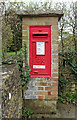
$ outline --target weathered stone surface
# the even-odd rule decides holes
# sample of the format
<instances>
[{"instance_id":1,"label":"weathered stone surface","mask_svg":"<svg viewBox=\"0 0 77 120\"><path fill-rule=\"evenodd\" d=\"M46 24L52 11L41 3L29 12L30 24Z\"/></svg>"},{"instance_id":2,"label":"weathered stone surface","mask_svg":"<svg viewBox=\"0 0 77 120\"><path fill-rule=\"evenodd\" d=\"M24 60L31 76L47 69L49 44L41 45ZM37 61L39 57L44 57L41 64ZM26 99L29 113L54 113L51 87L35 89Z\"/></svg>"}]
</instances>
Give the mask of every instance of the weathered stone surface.
<instances>
[{"instance_id":1,"label":"weathered stone surface","mask_svg":"<svg viewBox=\"0 0 77 120\"><path fill-rule=\"evenodd\" d=\"M22 16L26 15L24 16L30 16L28 17L35 16L39 16L43 17L42 16L46 17L50 16L51 17L55 16L53 17L59 17L59 19L63 16L63 12L60 10L49 10L51 9L44 10L40 10L36 9L38 10L27 10L17 11L17 14Z\"/></svg>"},{"instance_id":2,"label":"weathered stone surface","mask_svg":"<svg viewBox=\"0 0 77 120\"><path fill-rule=\"evenodd\" d=\"M1 55L3 54L2 53L2 5L3 5L0 1L0 55ZM2 117L2 110L1 106L2 100L2 78L1 71L2 73L2 68L1 64L0 65L0 120ZM1 56L0 57L0 64L2 62L2 60Z\"/></svg>"},{"instance_id":3,"label":"weathered stone surface","mask_svg":"<svg viewBox=\"0 0 77 120\"><path fill-rule=\"evenodd\" d=\"M21 79L20 78L20 74L17 66L15 65L8 65L8 69L7 66L3 66L2 71L3 69L2 74L2 79L3 77L2 84L2 117L5 118L20 118L22 114L22 88L20 83Z\"/></svg>"},{"instance_id":4,"label":"weathered stone surface","mask_svg":"<svg viewBox=\"0 0 77 120\"><path fill-rule=\"evenodd\" d=\"M34 114L30 117L33 118L42 118L43 115L45 118L52 118L53 116L58 117L59 117L59 113L56 108L55 104L57 104L53 101L49 101L41 100L24 100L24 106L26 109L30 109L33 113Z\"/></svg>"}]
</instances>

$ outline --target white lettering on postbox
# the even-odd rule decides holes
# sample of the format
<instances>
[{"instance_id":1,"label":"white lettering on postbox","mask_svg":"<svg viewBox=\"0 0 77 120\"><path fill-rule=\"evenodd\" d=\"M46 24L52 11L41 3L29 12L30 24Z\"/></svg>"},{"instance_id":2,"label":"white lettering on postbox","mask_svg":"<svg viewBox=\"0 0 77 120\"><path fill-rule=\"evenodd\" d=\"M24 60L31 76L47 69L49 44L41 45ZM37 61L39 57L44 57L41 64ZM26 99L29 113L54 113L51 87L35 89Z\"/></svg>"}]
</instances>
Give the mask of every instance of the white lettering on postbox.
<instances>
[{"instance_id":1,"label":"white lettering on postbox","mask_svg":"<svg viewBox=\"0 0 77 120\"><path fill-rule=\"evenodd\" d=\"M33 65L33 68L38 69L36 68L41 69L45 69L45 65Z\"/></svg>"}]
</instances>

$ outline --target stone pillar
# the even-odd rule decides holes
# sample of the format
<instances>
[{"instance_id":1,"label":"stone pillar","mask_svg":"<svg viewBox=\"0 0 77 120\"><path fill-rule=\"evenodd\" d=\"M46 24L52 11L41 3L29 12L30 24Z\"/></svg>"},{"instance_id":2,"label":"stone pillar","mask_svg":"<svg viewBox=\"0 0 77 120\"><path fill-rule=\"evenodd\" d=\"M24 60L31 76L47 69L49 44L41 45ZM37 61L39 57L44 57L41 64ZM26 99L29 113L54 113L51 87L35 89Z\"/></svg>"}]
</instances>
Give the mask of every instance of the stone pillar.
<instances>
[{"instance_id":1,"label":"stone pillar","mask_svg":"<svg viewBox=\"0 0 77 120\"><path fill-rule=\"evenodd\" d=\"M49 21L46 17L45 19L43 18L38 17L39 18L35 18L35 21L33 17L33 21L30 21L30 18L23 18L22 29L22 48L25 41L25 44L26 42L28 53L28 65L29 63L29 25L36 25L34 24L39 25L37 24L42 25L42 24L45 25L51 25L51 67L50 65L51 69L51 77L47 78L33 78L35 77L31 78L30 79L30 80L26 87L27 87L27 91L26 89L24 95L25 97L25 99L33 99L44 100L48 100L49 101L50 99L53 104L56 104L56 101L58 97L58 18L53 18L55 17L49 18ZM24 59L23 62L23 68L25 64L25 63Z\"/></svg>"},{"instance_id":2,"label":"stone pillar","mask_svg":"<svg viewBox=\"0 0 77 120\"><path fill-rule=\"evenodd\" d=\"M30 26L51 26L51 61L51 65L47 67L51 67L51 76L49 77L30 77L30 81L27 84L24 91L24 95L25 101L24 105L28 110L28 108L32 109L32 111L36 114L41 113L39 112L46 114L51 114L52 111L56 112L55 111L54 107L51 106L56 106L56 104L58 97L58 22L63 14L61 11L30 11L18 11L18 15L22 16L22 47L24 50L23 43L25 42L27 46L28 56L28 64L30 64L29 61L30 61L30 57L29 52L30 54L29 42L30 38L29 33ZM23 56L23 67L25 67L25 63L24 58Z\"/></svg>"}]
</instances>

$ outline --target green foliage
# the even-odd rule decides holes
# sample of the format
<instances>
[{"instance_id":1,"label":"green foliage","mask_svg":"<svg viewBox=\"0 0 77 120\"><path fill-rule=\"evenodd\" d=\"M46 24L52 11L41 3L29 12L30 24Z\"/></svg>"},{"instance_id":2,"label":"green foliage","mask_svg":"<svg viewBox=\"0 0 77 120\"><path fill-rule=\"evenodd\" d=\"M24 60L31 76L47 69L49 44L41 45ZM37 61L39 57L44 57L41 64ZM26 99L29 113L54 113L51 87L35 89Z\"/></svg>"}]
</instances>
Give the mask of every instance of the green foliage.
<instances>
[{"instance_id":1,"label":"green foliage","mask_svg":"<svg viewBox=\"0 0 77 120\"><path fill-rule=\"evenodd\" d=\"M14 2L5 2L4 5L4 11L5 9L4 13L6 14L3 14L3 20L2 24L3 22L2 27L2 49L3 57L6 57L6 52L9 51L15 51L17 55L17 49L18 51L21 47L22 43L22 25L21 18L17 15L16 10L20 9L23 5L22 1L21 3L19 2L20 3Z\"/></svg>"},{"instance_id":2,"label":"green foliage","mask_svg":"<svg viewBox=\"0 0 77 120\"><path fill-rule=\"evenodd\" d=\"M21 83L23 87L29 80L30 76L30 71L27 61L27 51L26 44L24 44L24 53L25 63L25 67L23 67L23 61L22 50L18 51L18 55L15 55L15 52L8 52L9 59L8 56L5 60L4 58L2 62L4 64L9 64L7 65L12 64L13 64L13 63L18 65L19 67L20 75L21 79Z\"/></svg>"},{"instance_id":3,"label":"green foliage","mask_svg":"<svg viewBox=\"0 0 77 120\"><path fill-rule=\"evenodd\" d=\"M22 2L16 2L18 1L12 2L6 2L4 8L5 6L5 10L7 7L7 10L5 12L5 17L6 23L10 25L11 27L11 31L13 36L12 43L12 45L11 43L9 47L8 45L8 49L11 51L15 51L17 55L17 50L19 50L21 48L22 44L22 22L21 18L17 15L17 10L24 10L31 11L32 13L33 10L50 9L52 8L52 1L48 0L45 2L33 2L31 1L27 3L25 2L26 3ZM5 46L5 49L7 49L7 46ZM10 36L9 38L11 37L9 33L9 37ZM5 53L4 51L3 53ZM7 31L8 33L8 30ZM4 47L4 44L3 45Z\"/></svg>"},{"instance_id":4,"label":"green foliage","mask_svg":"<svg viewBox=\"0 0 77 120\"><path fill-rule=\"evenodd\" d=\"M75 101L77 98L77 93L73 93L69 92L65 94L64 93L60 93L60 95L58 97L59 102L67 103L71 103L75 102Z\"/></svg>"},{"instance_id":5,"label":"green foliage","mask_svg":"<svg viewBox=\"0 0 77 120\"><path fill-rule=\"evenodd\" d=\"M73 71L73 73L77 75L77 63L76 62L77 60L74 60L74 55L76 58L77 59L77 57L76 56L77 56L77 52L76 51L70 51L70 52L68 52L68 57L66 57L64 58L66 62L67 65L69 65L70 68ZM76 55L76 56L75 56Z\"/></svg>"},{"instance_id":6,"label":"green foliage","mask_svg":"<svg viewBox=\"0 0 77 120\"><path fill-rule=\"evenodd\" d=\"M36 2L38 1L35 2L31 1L27 4L25 4L25 9L30 11L37 10L43 10L52 9L52 0L48 0L43 2L42 1Z\"/></svg>"},{"instance_id":7,"label":"green foliage","mask_svg":"<svg viewBox=\"0 0 77 120\"><path fill-rule=\"evenodd\" d=\"M66 84L72 80L69 79L64 79L64 76L62 80L59 75L59 85L58 83L59 93L60 93L64 91L66 87Z\"/></svg>"},{"instance_id":8,"label":"green foliage","mask_svg":"<svg viewBox=\"0 0 77 120\"><path fill-rule=\"evenodd\" d=\"M23 57L21 52L21 57L19 57L18 61L19 69L21 73L20 77L21 77L22 80L21 81L22 86L23 86L29 81L30 77L30 71L27 61L27 48L25 42L24 45L24 55L25 63L25 67L23 67Z\"/></svg>"},{"instance_id":9,"label":"green foliage","mask_svg":"<svg viewBox=\"0 0 77 120\"><path fill-rule=\"evenodd\" d=\"M68 36L68 37L65 38L62 38L63 39L63 52L72 51L75 50L74 37L71 35L68 36L69 33L65 34L66 36ZM59 51L61 51L61 41L59 42ZM63 33L64 34L64 33Z\"/></svg>"},{"instance_id":10,"label":"green foliage","mask_svg":"<svg viewBox=\"0 0 77 120\"><path fill-rule=\"evenodd\" d=\"M15 54L15 52L8 52L6 53L7 57L12 56L16 55ZM17 50L17 54L18 56L21 52L21 48L18 52Z\"/></svg>"},{"instance_id":11,"label":"green foliage","mask_svg":"<svg viewBox=\"0 0 77 120\"><path fill-rule=\"evenodd\" d=\"M17 55L15 55L15 52L8 52L6 53L6 57L5 60L3 56L1 56L2 58L2 64L17 64L18 59L19 60L21 52L21 48L18 52L17 50Z\"/></svg>"},{"instance_id":12,"label":"green foliage","mask_svg":"<svg viewBox=\"0 0 77 120\"><path fill-rule=\"evenodd\" d=\"M59 53L59 56L63 56L63 58L66 62L66 66L67 64L73 72L75 74L77 74L77 52L75 51L68 50L67 52L63 53Z\"/></svg>"},{"instance_id":13,"label":"green foliage","mask_svg":"<svg viewBox=\"0 0 77 120\"><path fill-rule=\"evenodd\" d=\"M64 53L58 53L60 54L58 55L63 57L63 61L66 61L64 63L65 65L63 66L68 66L69 69L70 67L70 69L74 75L75 75L74 80L76 80L77 70L77 62L76 64L77 60L77 52L75 51L71 51L69 50L68 52ZM61 72L61 76L59 73L59 91L64 91L64 90L66 87L67 82L70 82L72 80L67 79L66 80L64 76ZM60 65L60 61L59 64L59 70L61 66ZM61 77L62 75L62 79Z\"/></svg>"},{"instance_id":14,"label":"green foliage","mask_svg":"<svg viewBox=\"0 0 77 120\"><path fill-rule=\"evenodd\" d=\"M11 27L11 29L13 36L13 38L11 46L9 46L9 50L11 51L15 51L17 55L17 49L18 51L21 47L22 43L22 23L21 19L17 14L16 12L18 12L15 10L19 9L19 5L20 5L22 4L18 3L18 7L16 3L11 3L11 2L7 4L5 4L5 9L8 4L7 10L5 12L5 20L7 25L8 23Z\"/></svg>"},{"instance_id":15,"label":"green foliage","mask_svg":"<svg viewBox=\"0 0 77 120\"><path fill-rule=\"evenodd\" d=\"M74 76L73 79L75 82L77 79L76 80L77 72L77 52L76 51L72 51L70 50L64 53L59 53L59 56L61 56L60 60L61 58L61 64L59 59L59 70L62 66L63 70L65 67L68 67L68 70L69 68ZM71 77L70 79L65 77L63 73L62 72L60 73L59 71L59 87L58 85L59 91L59 99L58 97L59 101L63 102L62 101L70 102L74 102L75 100L76 97L77 99L77 95L69 92L66 94L65 93L67 83L68 85L71 81Z\"/></svg>"},{"instance_id":16,"label":"green foliage","mask_svg":"<svg viewBox=\"0 0 77 120\"><path fill-rule=\"evenodd\" d=\"M30 116L34 113L29 109L24 108L23 111L22 115L22 119L26 119L25 120L30 117Z\"/></svg>"},{"instance_id":17,"label":"green foliage","mask_svg":"<svg viewBox=\"0 0 77 120\"><path fill-rule=\"evenodd\" d=\"M6 56L6 51L7 53L8 49L12 44L13 39L13 35L11 30L11 26L8 24L6 24L5 20L3 20L2 25L2 50L3 58L7 57Z\"/></svg>"},{"instance_id":18,"label":"green foliage","mask_svg":"<svg viewBox=\"0 0 77 120\"><path fill-rule=\"evenodd\" d=\"M9 58L5 59L3 63L6 64L13 64L13 62L14 62L12 58Z\"/></svg>"}]
</instances>

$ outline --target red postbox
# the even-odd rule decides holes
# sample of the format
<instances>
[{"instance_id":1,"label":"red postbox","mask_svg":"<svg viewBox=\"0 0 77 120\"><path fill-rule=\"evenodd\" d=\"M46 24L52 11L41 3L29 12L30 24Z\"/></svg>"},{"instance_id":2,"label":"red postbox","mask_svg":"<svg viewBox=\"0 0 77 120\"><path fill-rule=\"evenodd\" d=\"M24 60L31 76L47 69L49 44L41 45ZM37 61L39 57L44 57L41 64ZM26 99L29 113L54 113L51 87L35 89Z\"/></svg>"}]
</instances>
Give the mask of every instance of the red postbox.
<instances>
[{"instance_id":1,"label":"red postbox","mask_svg":"<svg viewBox=\"0 0 77 120\"><path fill-rule=\"evenodd\" d=\"M29 37L30 41L30 63L31 73L30 71L31 77L51 77L51 26L30 26L29 36L30 38Z\"/></svg>"}]
</instances>

